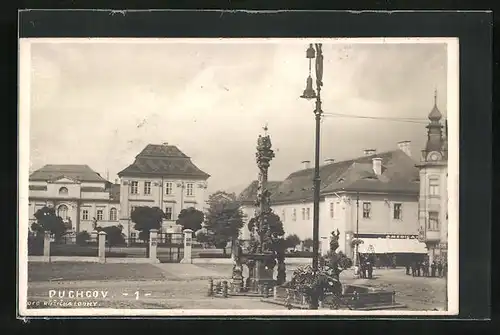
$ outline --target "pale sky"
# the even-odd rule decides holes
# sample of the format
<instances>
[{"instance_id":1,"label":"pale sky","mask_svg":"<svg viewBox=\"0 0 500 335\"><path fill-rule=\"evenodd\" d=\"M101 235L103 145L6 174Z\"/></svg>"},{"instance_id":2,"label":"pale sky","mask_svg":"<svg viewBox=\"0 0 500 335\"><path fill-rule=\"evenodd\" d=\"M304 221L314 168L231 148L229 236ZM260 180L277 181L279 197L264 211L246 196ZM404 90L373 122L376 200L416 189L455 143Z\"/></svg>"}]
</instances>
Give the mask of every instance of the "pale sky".
<instances>
[{"instance_id":1,"label":"pale sky","mask_svg":"<svg viewBox=\"0 0 500 335\"><path fill-rule=\"evenodd\" d=\"M282 42L272 43L177 43L93 43L90 39L88 43L34 43L31 47L31 82L30 167L32 171L46 164L87 164L105 177L108 169L111 182L117 178L116 174L134 161L135 156L149 143L158 144L165 142L179 147L198 167L211 175L208 181L210 193L218 190L239 191L257 177L255 154L257 137L267 122L276 155L269 170L269 180L281 180L302 167L301 160L314 160L314 128L313 103L299 98L305 86L309 66L304 54L308 44ZM445 44L324 44L324 84L322 94L324 112L377 117L400 117L421 119L424 123L434 104L434 89L438 91L438 108L446 115L446 70L447 53ZM374 148L380 151L395 149L399 140L410 140L414 157L418 160L426 139L425 124L326 116L322 122L321 161L328 158L342 160L360 156L364 148Z\"/></svg>"}]
</instances>

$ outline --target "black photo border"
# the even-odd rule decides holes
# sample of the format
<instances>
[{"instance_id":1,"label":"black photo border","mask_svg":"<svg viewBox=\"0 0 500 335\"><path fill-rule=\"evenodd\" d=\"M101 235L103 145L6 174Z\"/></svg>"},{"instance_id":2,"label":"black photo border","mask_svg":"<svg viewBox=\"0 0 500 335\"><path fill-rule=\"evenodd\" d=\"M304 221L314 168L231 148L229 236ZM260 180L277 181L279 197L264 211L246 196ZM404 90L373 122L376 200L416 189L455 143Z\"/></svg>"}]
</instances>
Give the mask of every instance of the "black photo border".
<instances>
[{"instance_id":1,"label":"black photo border","mask_svg":"<svg viewBox=\"0 0 500 335\"><path fill-rule=\"evenodd\" d=\"M492 154L492 34L493 14L486 12L426 11L418 12L395 11L391 12L303 11L253 12L246 11L188 10L161 11L57 10L28 10L19 12L19 38L46 37L168 37L175 38L198 37L425 37L458 37L460 54L460 166L459 204L460 208L460 251L459 319L484 319L490 317L491 273ZM314 319L359 319L359 317L338 316L318 317ZM428 319L424 316L391 316L390 319ZM270 316L251 319L284 318ZM303 317L290 316L285 319L303 319ZM240 319L243 317L224 317L224 319ZM368 319L379 319L377 315ZM184 317L199 319L206 317ZM442 319L456 318L447 316Z\"/></svg>"}]
</instances>

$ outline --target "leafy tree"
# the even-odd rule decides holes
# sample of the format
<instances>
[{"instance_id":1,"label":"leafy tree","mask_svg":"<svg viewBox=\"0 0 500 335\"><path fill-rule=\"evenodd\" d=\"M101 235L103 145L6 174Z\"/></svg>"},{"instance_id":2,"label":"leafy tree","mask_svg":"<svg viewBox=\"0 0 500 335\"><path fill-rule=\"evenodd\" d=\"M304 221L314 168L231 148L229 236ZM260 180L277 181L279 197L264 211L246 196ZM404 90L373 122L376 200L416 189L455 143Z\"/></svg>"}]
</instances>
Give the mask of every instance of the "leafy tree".
<instances>
[{"instance_id":1,"label":"leafy tree","mask_svg":"<svg viewBox=\"0 0 500 335\"><path fill-rule=\"evenodd\" d=\"M304 247L307 248L312 248L313 246L313 242L312 238L308 238L304 240Z\"/></svg>"},{"instance_id":2,"label":"leafy tree","mask_svg":"<svg viewBox=\"0 0 500 335\"><path fill-rule=\"evenodd\" d=\"M194 232L198 231L202 227L202 223L204 219L204 214L200 211L193 207L191 207L186 209L182 209L178 216L178 218L176 221L177 224L182 226L184 230L185 229L190 229Z\"/></svg>"},{"instance_id":3,"label":"leafy tree","mask_svg":"<svg viewBox=\"0 0 500 335\"><path fill-rule=\"evenodd\" d=\"M233 241L237 239L240 230L243 226L243 221L244 215L240 208L238 203L234 202L226 202L224 203L215 203L210 205L206 218L206 228L208 232L207 237L212 245L213 245L217 248L222 248L224 253L226 253L225 247L226 247L229 241Z\"/></svg>"},{"instance_id":4,"label":"leafy tree","mask_svg":"<svg viewBox=\"0 0 500 335\"><path fill-rule=\"evenodd\" d=\"M141 206L134 209L131 214L131 220L135 223L134 228L135 230L139 231L139 239L149 241L150 231L152 229L160 229L161 227L162 220L165 216L164 212L158 207L153 207ZM149 243L146 243L146 253L149 258Z\"/></svg>"},{"instance_id":5,"label":"leafy tree","mask_svg":"<svg viewBox=\"0 0 500 335\"><path fill-rule=\"evenodd\" d=\"M295 234L291 234L293 235L288 235L285 240L286 242L286 247L289 248L294 248L298 245L299 245L301 241L299 237Z\"/></svg>"},{"instance_id":6,"label":"leafy tree","mask_svg":"<svg viewBox=\"0 0 500 335\"><path fill-rule=\"evenodd\" d=\"M31 229L38 233L43 233L47 231L54 235L56 241L59 241L62 236L66 234L66 227L64 223L62 218L56 215L54 208L50 208L45 206L37 211L34 215L37 221L32 224Z\"/></svg>"},{"instance_id":7,"label":"leafy tree","mask_svg":"<svg viewBox=\"0 0 500 335\"><path fill-rule=\"evenodd\" d=\"M123 226L119 225L118 226L96 227L97 232L102 231L106 233L106 240L108 247L108 251L110 251L112 247L112 246L121 245L125 244L125 236L122 232L123 230Z\"/></svg>"}]
</instances>

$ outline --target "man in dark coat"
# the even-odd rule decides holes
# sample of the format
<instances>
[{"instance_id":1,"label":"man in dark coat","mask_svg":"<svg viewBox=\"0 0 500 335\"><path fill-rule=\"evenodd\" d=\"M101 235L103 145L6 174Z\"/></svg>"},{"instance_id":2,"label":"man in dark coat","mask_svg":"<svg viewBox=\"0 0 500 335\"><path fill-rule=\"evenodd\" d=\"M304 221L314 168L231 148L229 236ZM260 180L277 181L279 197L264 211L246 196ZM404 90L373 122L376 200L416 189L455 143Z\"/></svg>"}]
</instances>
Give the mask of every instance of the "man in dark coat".
<instances>
[{"instance_id":1,"label":"man in dark coat","mask_svg":"<svg viewBox=\"0 0 500 335\"><path fill-rule=\"evenodd\" d=\"M440 263L439 261L437 267L438 271L438 277L442 277L443 267L441 260Z\"/></svg>"},{"instance_id":2,"label":"man in dark coat","mask_svg":"<svg viewBox=\"0 0 500 335\"><path fill-rule=\"evenodd\" d=\"M373 263L369 258L367 262L367 266L368 278L371 279L372 279L373 269Z\"/></svg>"},{"instance_id":3,"label":"man in dark coat","mask_svg":"<svg viewBox=\"0 0 500 335\"><path fill-rule=\"evenodd\" d=\"M435 277L436 275L436 269L437 266L436 263L435 259L432 263L431 268L431 277Z\"/></svg>"}]
</instances>

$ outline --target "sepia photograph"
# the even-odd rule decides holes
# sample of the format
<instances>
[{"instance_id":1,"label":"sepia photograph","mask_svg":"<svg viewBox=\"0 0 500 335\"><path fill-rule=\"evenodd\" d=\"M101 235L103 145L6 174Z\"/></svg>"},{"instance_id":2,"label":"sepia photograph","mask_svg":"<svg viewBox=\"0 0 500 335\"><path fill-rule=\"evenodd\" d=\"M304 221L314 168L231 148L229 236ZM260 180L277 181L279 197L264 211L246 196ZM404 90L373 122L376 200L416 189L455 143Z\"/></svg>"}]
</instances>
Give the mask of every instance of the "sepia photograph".
<instances>
[{"instance_id":1,"label":"sepia photograph","mask_svg":"<svg viewBox=\"0 0 500 335\"><path fill-rule=\"evenodd\" d=\"M459 51L457 38L23 38L19 39L19 146L18 303L21 316L329 315L458 315L459 258L458 163L459 151Z\"/></svg>"}]
</instances>

